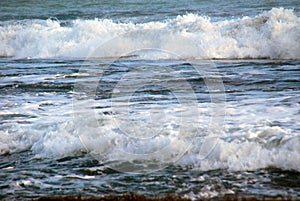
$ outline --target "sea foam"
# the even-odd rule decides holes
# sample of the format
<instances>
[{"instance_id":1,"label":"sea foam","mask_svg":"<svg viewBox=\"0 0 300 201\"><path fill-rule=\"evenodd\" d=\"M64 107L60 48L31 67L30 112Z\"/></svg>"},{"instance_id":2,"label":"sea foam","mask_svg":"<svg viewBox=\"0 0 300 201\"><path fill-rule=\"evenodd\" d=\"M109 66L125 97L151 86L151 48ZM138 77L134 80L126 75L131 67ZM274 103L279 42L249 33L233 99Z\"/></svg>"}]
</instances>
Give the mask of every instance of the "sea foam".
<instances>
[{"instance_id":1,"label":"sea foam","mask_svg":"<svg viewBox=\"0 0 300 201\"><path fill-rule=\"evenodd\" d=\"M0 155L9 154L26 150L30 150L37 158L58 158L68 156L79 155L89 153L102 163L119 160L124 162L134 160L139 160L146 167L152 156L155 162L163 167L171 162L175 165L187 166L202 170L227 169L232 171L249 170L254 170L262 168L275 167L284 169L300 171L300 139L298 134L288 129L277 126L271 126L267 124L262 124L259 114L255 117L251 116L244 116L244 121L248 122L250 126L225 124L224 131L218 138L212 138L208 135L202 139L201 137L192 138L192 141L185 140L195 128L200 134L208 129L204 127L190 127L184 132L180 132L180 138L178 135L178 129L169 126L165 129L167 133L162 133L150 139L133 139L119 133L114 123L110 121L110 115L101 118L101 122L107 122L102 125L93 118L87 118L83 120L80 125L72 121L72 117L63 119L59 116L52 115L51 120L52 123L48 125L46 119L39 119L38 122L28 125L14 125L6 131L0 131ZM228 115L234 115L234 111L228 110ZM284 108L288 114L293 109ZM179 157L173 155L176 153L183 153ZM253 110L260 109L249 106L245 109L253 108ZM134 131L144 133L144 129ZM228 130L236 130L237 133L233 132L229 133ZM241 118L239 115L233 118ZM210 139L217 140L216 142L211 141ZM157 152L159 155L152 155ZM272 118L271 113L269 118ZM239 111L242 109L235 109Z\"/></svg>"},{"instance_id":2,"label":"sea foam","mask_svg":"<svg viewBox=\"0 0 300 201\"><path fill-rule=\"evenodd\" d=\"M195 14L188 14L171 19L142 23L121 23L115 22L109 19L101 19L87 20L79 19L68 22L67 25L62 25L59 21L50 19L46 20L26 20L14 22L2 22L0 29L0 57L27 58L85 58L92 55L94 57L118 57L130 54L132 52L140 49L151 48L160 49L174 53L184 59L246 59L250 58L257 59L261 58L278 59L300 59L300 18L296 16L292 9L274 8L272 10L264 12L254 17L248 17L219 21L213 21L208 17ZM164 59L166 55L148 55L142 55L143 58L160 59Z\"/></svg>"}]
</instances>

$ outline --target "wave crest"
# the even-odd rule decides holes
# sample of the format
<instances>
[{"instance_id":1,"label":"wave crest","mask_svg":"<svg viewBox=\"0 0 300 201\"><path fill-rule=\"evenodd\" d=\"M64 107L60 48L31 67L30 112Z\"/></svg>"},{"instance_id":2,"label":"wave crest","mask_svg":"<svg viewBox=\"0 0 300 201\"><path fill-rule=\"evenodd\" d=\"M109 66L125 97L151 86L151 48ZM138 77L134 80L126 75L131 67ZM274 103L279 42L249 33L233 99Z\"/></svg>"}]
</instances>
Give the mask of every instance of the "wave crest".
<instances>
[{"instance_id":1,"label":"wave crest","mask_svg":"<svg viewBox=\"0 0 300 201\"><path fill-rule=\"evenodd\" d=\"M61 57L76 58L84 58L92 54L97 57L119 57L127 54L134 50L146 48L154 48L161 49L172 52L180 56L184 59L245 59L249 58L290 59L300 59L300 18L296 16L292 10L280 8L273 8L272 10L264 12L254 17L245 17L237 19L218 21L214 22L209 17L192 14L188 14L164 21L143 23L138 24L130 23L117 23L107 19L81 20L72 20L68 26L64 26L57 21L52 19L44 20L28 20L15 23L8 23L0 25L0 57L29 58L57 58ZM153 59L162 59L159 55L155 58L151 57Z\"/></svg>"}]
</instances>

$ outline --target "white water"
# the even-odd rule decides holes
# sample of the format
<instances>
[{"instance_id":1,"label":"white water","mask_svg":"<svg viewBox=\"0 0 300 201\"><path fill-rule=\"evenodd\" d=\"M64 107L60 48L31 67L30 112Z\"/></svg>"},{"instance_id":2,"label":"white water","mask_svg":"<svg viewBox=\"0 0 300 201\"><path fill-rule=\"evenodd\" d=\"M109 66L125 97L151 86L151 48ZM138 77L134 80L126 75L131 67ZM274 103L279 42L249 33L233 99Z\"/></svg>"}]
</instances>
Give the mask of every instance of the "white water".
<instances>
[{"instance_id":1,"label":"white water","mask_svg":"<svg viewBox=\"0 0 300 201\"><path fill-rule=\"evenodd\" d=\"M81 124L74 124L72 116L72 105L68 106L58 107L54 110L50 110L48 115L26 125L12 123L6 130L0 131L0 154L11 153L26 150L31 150L37 157L48 158L75 155L87 149L87 151L95 154L97 159L103 162L118 159L124 157L124 150L128 153L133 153L126 156L125 160L131 160L129 156L156 152L161 155L152 155L157 162L163 164L168 160L177 156L172 155L181 152L183 148L189 151L177 160L173 159L175 164L186 165L193 165L195 169L207 170L214 169L245 170L252 170L269 167L275 167L300 171L300 139L298 134L289 129L278 126L272 126L271 123L276 121L279 116L284 121L291 121L297 115L294 107L284 106L280 106L272 107L272 113L267 113L261 112L268 107L264 105L235 106L228 103L227 115L223 133L221 133L217 144L212 151L206 149L212 148L196 138L192 139L193 144L190 148L188 143L178 136L178 130L176 122L166 124L166 133L162 133L150 139L142 140L144 139L129 140L126 136L116 132L116 125L110 121L110 115L102 117L101 123L95 121L95 118L88 118L82 121ZM203 115L200 119L200 126L198 126L198 132L206 132L207 106L199 104L199 109ZM36 108L33 106L29 108L24 105L16 109L15 113L19 110L29 113L38 110L38 103ZM189 136L195 127L189 127L183 135ZM174 114L173 110L164 109L164 113ZM145 129L143 129L133 131L143 134ZM210 152L207 156L202 153ZM84 143L78 137L80 136ZM211 143L207 140L205 143Z\"/></svg>"},{"instance_id":2,"label":"white water","mask_svg":"<svg viewBox=\"0 0 300 201\"><path fill-rule=\"evenodd\" d=\"M271 11L265 12L254 17L244 17L240 19L234 19L214 22L209 17L192 14L187 14L176 18L158 22L151 22L140 24L114 22L108 19L80 20L71 21L69 26L61 26L58 21L48 20L26 20L15 22L3 22L0 28L0 57L28 58L84 58L91 55L98 57L118 57L139 49L148 48L156 48L171 52L186 59L197 59L218 58L231 59L254 58L287 59L300 59L300 18L295 15L292 10L280 8L273 8ZM164 58L165 55L156 55L154 59ZM148 56L153 59L153 55Z\"/></svg>"}]
</instances>

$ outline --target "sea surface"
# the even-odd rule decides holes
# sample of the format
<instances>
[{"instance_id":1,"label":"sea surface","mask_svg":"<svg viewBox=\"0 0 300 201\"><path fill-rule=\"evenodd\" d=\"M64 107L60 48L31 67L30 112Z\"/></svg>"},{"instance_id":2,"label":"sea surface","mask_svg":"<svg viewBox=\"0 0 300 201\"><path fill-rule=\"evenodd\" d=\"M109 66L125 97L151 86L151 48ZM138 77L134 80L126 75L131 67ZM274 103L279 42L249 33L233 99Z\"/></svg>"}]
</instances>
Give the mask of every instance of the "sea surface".
<instances>
[{"instance_id":1,"label":"sea surface","mask_svg":"<svg viewBox=\"0 0 300 201\"><path fill-rule=\"evenodd\" d=\"M169 193L193 199L222 197L230 195L259 198L277 196L300 198L300 4L299 0L228 1L155 1L130 0L118 1L5 1L0 3L0 200L26 200L43 196L76 195L88 196L119 195L132 192L152 197L163 197Z\"/></svg>"}]
</instances>

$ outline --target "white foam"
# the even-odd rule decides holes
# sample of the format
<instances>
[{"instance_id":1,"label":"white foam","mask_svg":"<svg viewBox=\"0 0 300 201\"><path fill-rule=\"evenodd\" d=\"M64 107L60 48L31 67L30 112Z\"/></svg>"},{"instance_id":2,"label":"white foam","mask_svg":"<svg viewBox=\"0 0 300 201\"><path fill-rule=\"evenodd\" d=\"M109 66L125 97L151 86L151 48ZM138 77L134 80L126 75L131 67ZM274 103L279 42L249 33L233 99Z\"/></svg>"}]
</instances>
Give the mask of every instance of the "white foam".
<instances>
[{"instance_id":1,"label":"white foam","mask_svg":"<svg viewBox=\"0 0 300 201\"><path fill-rule=\"evenodd\" d=\"M196 160L195 164L195 169L207 170L214 169L227 169L235 171L238 170L252 170L269 167L274 167L286 169L293 169L299 171L300 163L299 150L300 142L299 138L292 138L286 143L281 146L274 148L268 148L263 145L256 142L249 141L245 142L232 142L220 141L218 145L215 149L213 153L204 160Z\"/></svg>"},{"instance_id":2,"label":"white foam","mask_svg":"<svg viewBox=\"0 0 300 201\"><path fill-rule=\"evenodd\" d=\"M87 180L92 179L96 178L94 177L96 176L92 176L84 175L86 176L74 175L67 175L66 178L79 179Z\"/></svg>"},{"instance_id":3,"label":"white foam","mask_svg":"<svg viewBox=\"0 0 300 201\"><path fill-rule=\"evenodd\" d=\"M36 142L36 137L31 129L25 129L20 127L20 130L16 127L9 131L8 130L4 131L0 131L0 155L5 154L7 154L21 151L29 149L35 140Z\"/></svg>"},{"instance_id":4,"label":"white foam","mask_svg":"<svg viewBox=\"0 0 300 201\"><path fill-rule=\"evenodd\" d=\"M184 123L184 127L180 127L178 116L181 110L171 104L163 108L164 114L159 121L162 129L157 130L158 135L151 138L140 138L148 130L144 127L137 127L132 122L118 122L127 126L124 131L127 135L122 134L115 120L116 116L110 116L111 109L106 107L88 112L80 110L93 105L91 101L85 100L79 101L78 105L70 103L65 103L68 99L55 102L55 108L46 104L47 112L39 109L39 105L44 105L46 100L42 99L37 103L25 103L1 112L2 115L9 114L18 114L21 110L23 114L36 115L40 118L34 118L25 124L12 120L1 125L0 136L0 154L13 153L30 149L36 157L48 158L70 156L87 151L93 154L99 160L104 163L108 161L118 160L133 161L142 157L148 160L163 164L171 162L183 166L192 166L196 169L207 170L215 169L244 170L252 170L269 167L275 167L300 171L300 138L295 127L285 126L285 124L293 124L298 116L297 105L276 104L283 98L273 99L260 99L255 97L233 102L228 102L226 111L227 115L224 131L219 137L217 145L214 149L215 139L203 141L200 137L208 134L209 106L205 103L199 105L199 118L198 125L190 125L188 121ZM137 120L146 122L152 114L142 110L136 110ZM76 122L73 117L75 111L85 115ZM47 96L47 103L52 100ZM132 134L132 138L128 138L128 134ZM96 104L101 105L99 99ZM116 115L121 112L116 110ZM38 116L37 111L42 111ZM193 145L190 149L190 141ZM104 101L104 105L109 104ZM156 114L155 110L150 110ZM181 109L184 111L189 109Z\"/></svg>"},{"instance_id":5,"label":"white foam","mask_svg":"<svg viewBox=\"0 0 300 201\"><path fill-rule=\"evenodd\" d=\"M269 126L265 119L265 124L262 124L263 119L258 119L245 115L241 121L245 124L231 124L225 125L225 129L229 132L219 138L217 146L212 149L209 143L214 144L214 141L206 140L204 144L202 138L192 138L193 146L189 149L189 141L183 140L182 135L188 135L193 131L193 126L185 133L179 133L177 125L172 123L166 127L166 133L161 133L157 136L153 138L144 140L137 139L133 140L118 132L115 124L111 121L110 117L103 116L99 122L92 118L83 119L80 125L67 118L55 117L51 117L51 126L45 124L47 120L39 120L37 124L25 125L16 125L7 131L1 131L0 140L0 146L1 154L12 153L25 150L31 150L38 157L48 158L57 157L62 157L79 153L86 150L93 154L99 161L104 162L115 160L121 160L130 161L138 159L142 156L145 156L147 160L152 160L151 157L158 163L173 162L176 164L186 166L194 166L195 169L205 170L220 169L228 169L233 171L242 170L252 170L269 167L275 167L300 171L300 140L299 135L279 126ZM234 112L244 113L240 107L238 110L228 110L228 114L232 116L233 120L242 118ZM177 160L173 160L177 153L181 152L183 148L189 151ZM244 110L249 112L249 108L253 108L253 110L259 110L259 107L247 106ZM205 128L198 128L197 132L208 132ZM134 132L144 132L142 128ZM289 111L289 107L285 110ZM289 116L289 112L285 113Z\"/></svg>"},{"instance_id":6,"label":"white foam","mask_svg":"<svg viewBox=\"0 0 300 201\"><path fill-rule=\"evenodd\" d=\"M79 152L83 151L83 147L78 138L74 133L74 126L72 122L65 122L67 123L58 124L51 128L49 128L44 132L40 135L39 139L34 142L31 147L31 149L36 155L36 157L44 157L48 158L53 157L61 157L69 155L73 155Z\"/></svg>"},{"instance_id":7,"label":"white foam","mask_svg":"<svg viewBox=\"0 0 300 201\"><path fill-rule=\"evenodd\" d=\"M300 59L300 18L296 16L292 10L280 8L274 8L270 10L254 17L245 17L238 19L227 20L214 22L208 17L192 14L188 14L171 19L159 22L151 22L138 24L128 23L117 23L107 19L81 20L80 19L72 21L69 26L61 26L58 21L48 20L32 20L20 21L17 23L5 23L0 28L0 56L19 58L55 58L60 57L83 58L91 54L97 57L117 57L126 55L131 52L139 49L148 48L154 48L161 49L172 52L184 58L194 58L198 59L215 58L235 59L240 58ZM148 58L155 59L163 58L167 55L149 55Z\"/></svg>"}]
</instances>

